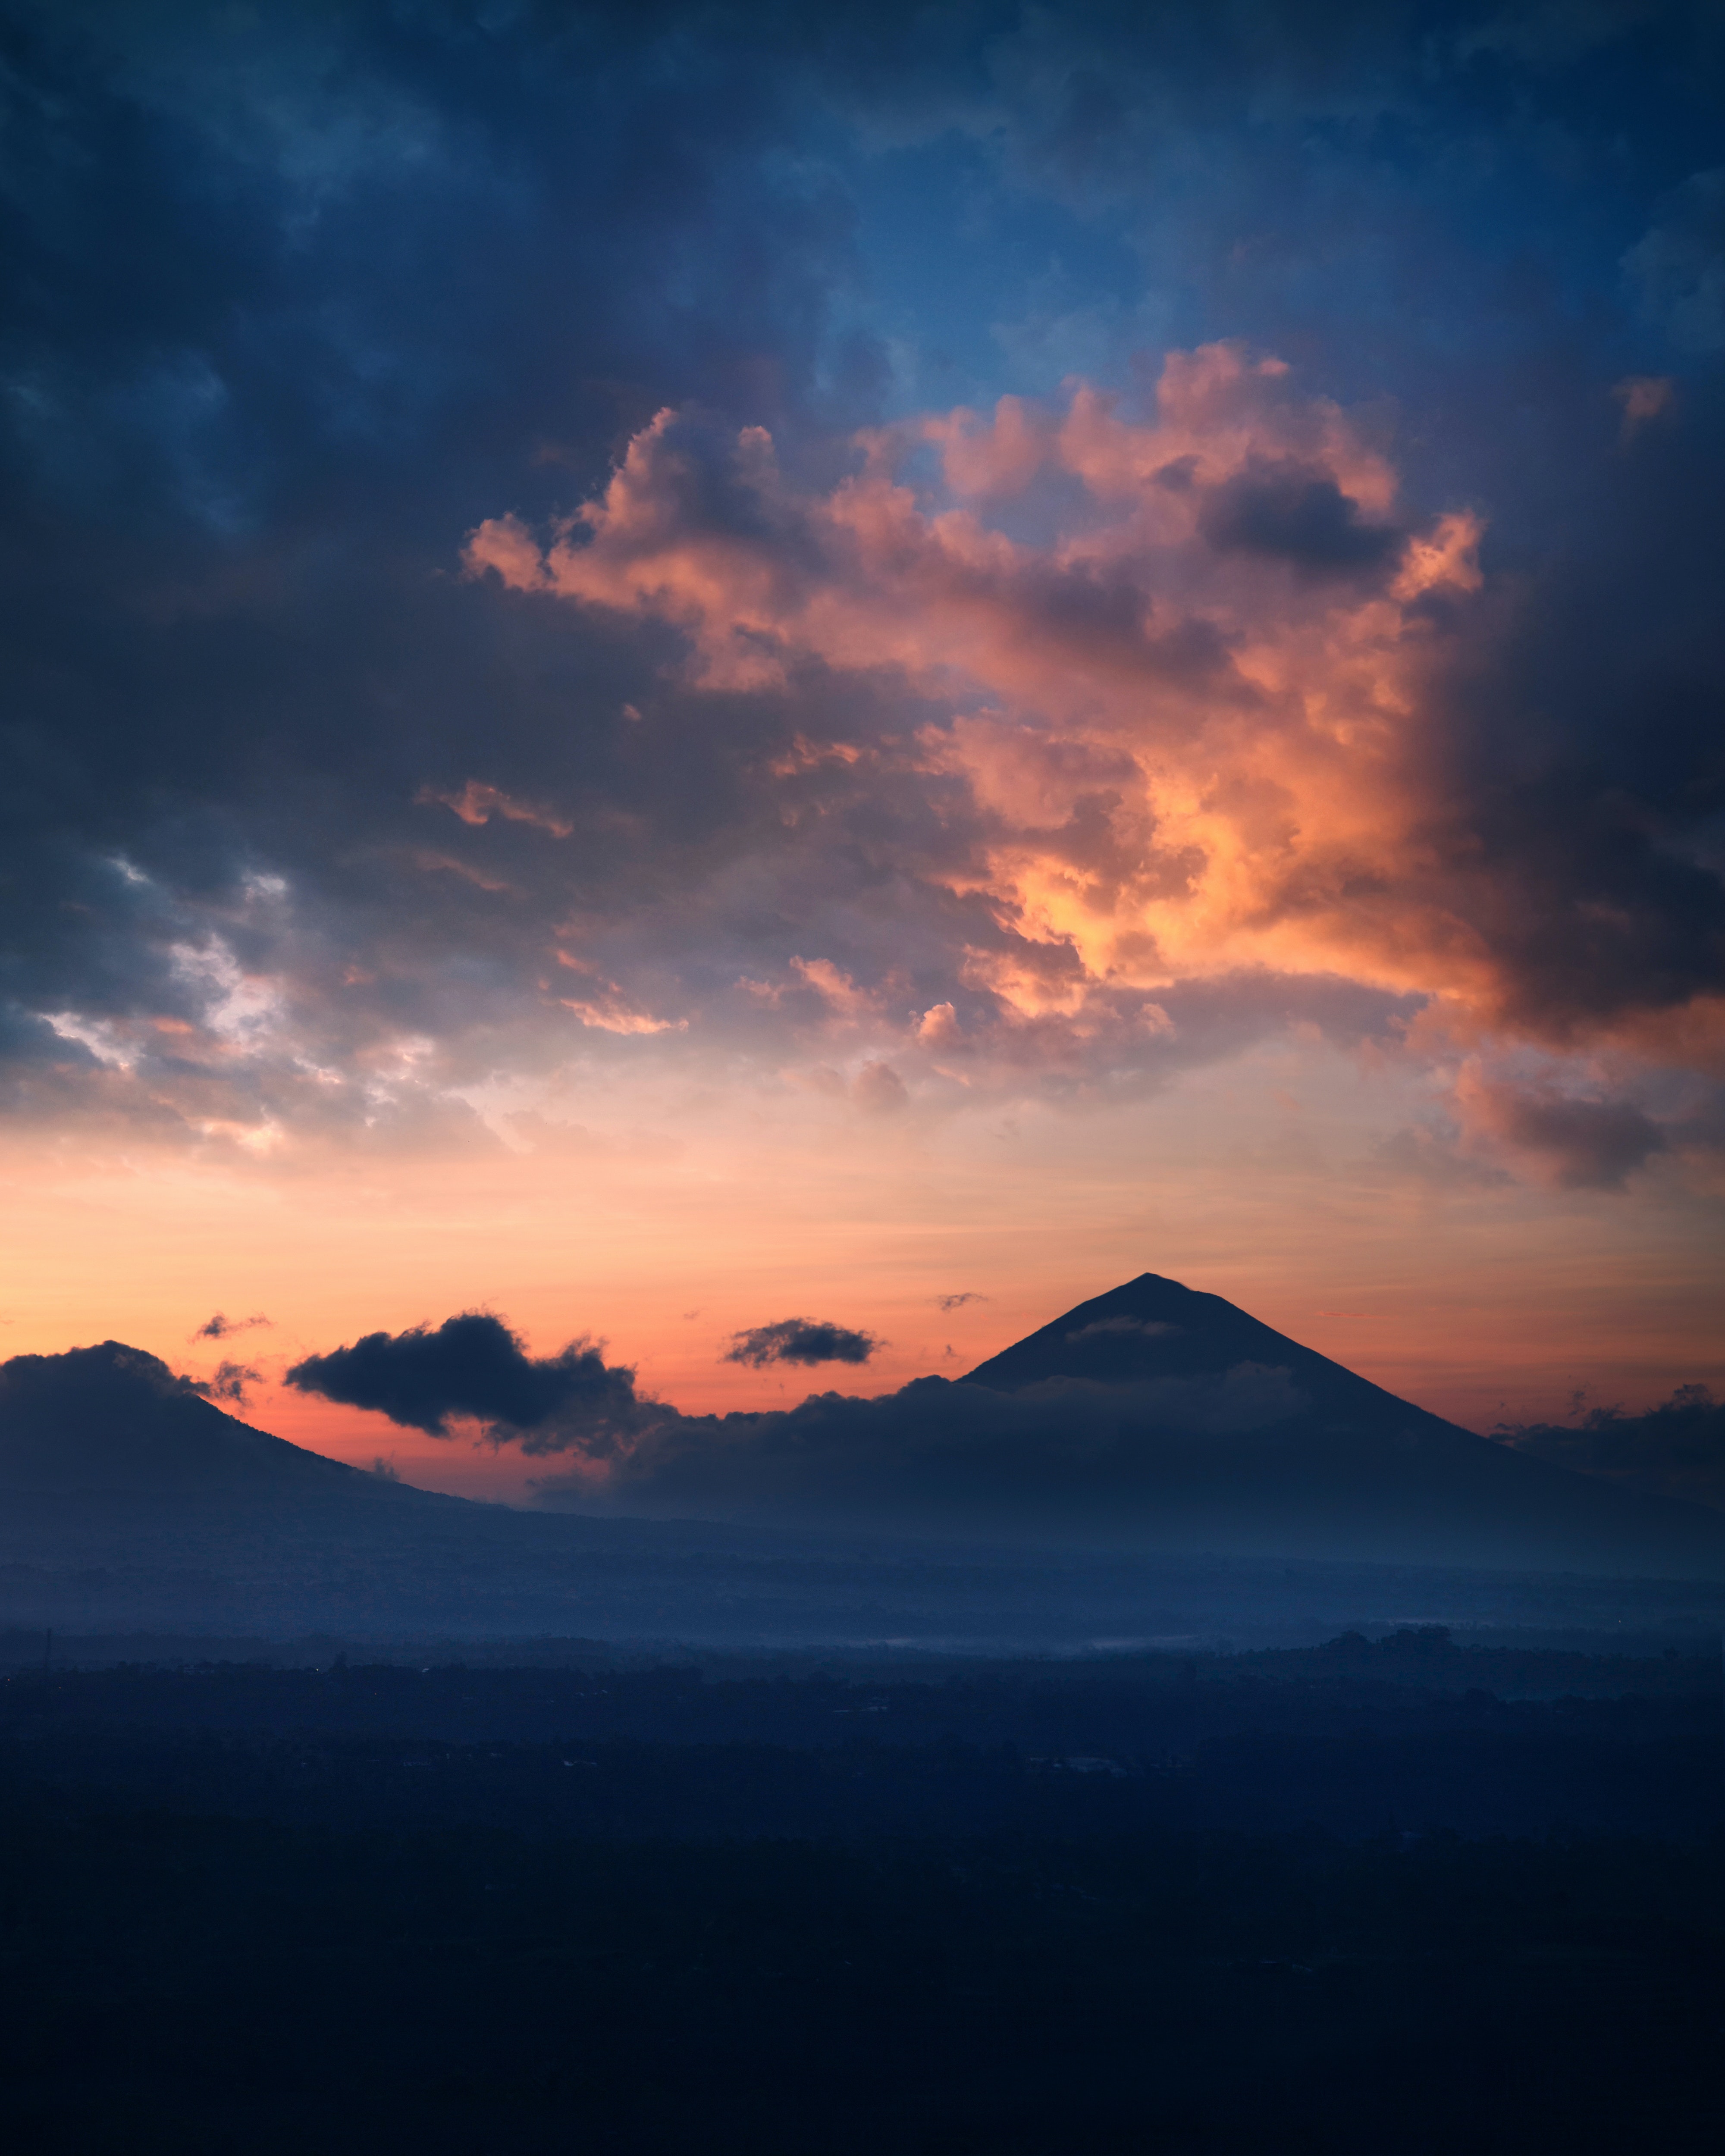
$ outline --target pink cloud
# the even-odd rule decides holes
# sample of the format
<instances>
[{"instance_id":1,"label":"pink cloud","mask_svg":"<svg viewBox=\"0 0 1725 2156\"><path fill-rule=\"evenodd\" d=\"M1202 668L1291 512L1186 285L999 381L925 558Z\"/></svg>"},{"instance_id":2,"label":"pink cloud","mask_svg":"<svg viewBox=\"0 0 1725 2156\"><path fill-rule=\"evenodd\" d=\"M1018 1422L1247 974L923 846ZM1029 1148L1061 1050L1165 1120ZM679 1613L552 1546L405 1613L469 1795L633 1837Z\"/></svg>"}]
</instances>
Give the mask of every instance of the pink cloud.
<instances>
[{"instance_id":1,"label":"pink cloud","mask_svg":"<svg viewBox=\"0 0 1725 2156\"><path fill-rule=\"evenodd\" d=\"M1669 411L1675 399L1676 383L1670 377L1631 376L1615 383L1612 393L1622 408L1621 439L1627 444L1645 425Z\"/></svg>"},{"instance_id":2,"label":"pink cloud","mask_svg":"<svg viewBox=\"0 0 1725 2156\"><path fill-rule=\"evenodd\" d=\"M449 808L464 823L476 827L485 825L493 815L531 825L562 839L572 834L574 826L546 809L520 800L494 786L470 779L460 790L451 793L439 793L427 786L415 798L423 805L436 804ZM486 566L498 567L494 561Z\"/></svg>"},{"instance_id":3,"label":"pink cloud","mask_svg":"<svg viewBox=\"0 0 1725 2156\"><path fill-rule=\"evenodd\" d=\"M617 982L606 978L591 963L560 948L556 954L558 963L592 983L584 996L557 998L560 1006L573 1014L585 1027L619 1035L646 1035L687 1031L688 1019L670 1019L660 1018L639 1007Z\"/></svg>"},{"instance_id":4,"label":"pink cloud","mask_svg":"<svg viewBox=\"0 0 1725 2156\"><path fill-rule=\"evenodd\" d=\"M585 608L674 624L687 640L686 679L711 690L775 692L809 662L946 708L895 749L896 783L956 783L975 811L977 840L921 872L961 901L984 902L1000 932L958 953L957 974L1024 1026L1094 1011L1104 1028L1171 983L1250 972L1337 976L1436 1000L1453 1025L1542 1027L1503 926L1525 908L1511 872L1485 865L1433 683L1452 625L1482 599L1480 516L1465 506L1421 521L1401 510L1395 470L1373 431L1328 399L1302 396L1285 363L1225 342L1169 357L1147 409L1079 383L1058 408L1007 398L988 416L963 410L906 421L859 437L855 469L834 485L806 487L786 475L763 429L721 440L666 410L634 438L608 486L540 547L508 518L481 526L468 546L469 569ZM839 764L865 776L874 751L809 737L770 767L784 784Z\"/></svg>"}]
</instances>

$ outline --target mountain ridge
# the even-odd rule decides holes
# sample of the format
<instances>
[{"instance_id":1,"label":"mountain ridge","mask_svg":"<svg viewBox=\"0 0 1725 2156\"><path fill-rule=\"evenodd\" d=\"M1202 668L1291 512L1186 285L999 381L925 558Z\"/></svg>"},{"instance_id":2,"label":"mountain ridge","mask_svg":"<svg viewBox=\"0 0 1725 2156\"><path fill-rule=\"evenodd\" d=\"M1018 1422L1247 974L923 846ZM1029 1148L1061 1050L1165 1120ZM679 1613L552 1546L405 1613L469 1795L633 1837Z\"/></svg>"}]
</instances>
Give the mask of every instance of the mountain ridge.
<instances>
[{"instance_id":1,"label":"mountain ridge","mask_svg":"<svg viewBox=\"0 0 1725 2156\"><path fill-rule=\"evenodd\" d=\"M1169 1377L1219 1376L1244 1364L1286 1368L1307 1393L1336 1407L1381 1405L1450 1430L1462 1430L1264 1323L1219 1296L1189 1288L1171 1278L1147 1272L1078 1305L980 1363L959 1381L1009 1391L1055 1378L1117 1385Z\"/></svg>"},{"instance_id":2,"label":"mountain ridge","mask_svg":"<svg viewBox=\"0 0 1725 2156\"><path fill-rule=\"evenodd\" d=\"M1493 1573L1700 1581L1725 1577L1725 1518L1678 1500L1639 1496L1469 1432L1394 1395L1213 1296L1149 1273L1066 1311L952 1383L923 1378L877 1401L821 1394L783 1414L673 1419L676 1444L707 1478L524 1512L420 1490L297 1446L230 1416L157 1358L116 1342L0 1363L0 1613L20 1616L100 1574L102 1608L207 1609L228 1626L267 1606L295 1625L352 1624L362 1606L418 1625L446 1620L602 1632L631 1609L631 1633L749 1622L910 1631L913 1620L888 1618L913 1572L962 1630L969 1568L958 1550L1065 1552L1059 1564L1218 1560L1466 1568ZM1107 1629L1134 1629L1123 1609Z\"/></svg>"},{"instance_id":3,"label":"mountain ridge","mask_svg":"<svg viewBox=\"0 0 1725 2156\"><path fill-rule=\"evenodd\" d=\"M85 1493L157 1500L195 1495L243 1496L290 1491L296 1495L391 1501L408 1488L249 1424L218 1406L149 1352L109 1340L53 1355L20 1355L0 1363L0 1490L10 1494Z\"/></svg>"}]
</instances>

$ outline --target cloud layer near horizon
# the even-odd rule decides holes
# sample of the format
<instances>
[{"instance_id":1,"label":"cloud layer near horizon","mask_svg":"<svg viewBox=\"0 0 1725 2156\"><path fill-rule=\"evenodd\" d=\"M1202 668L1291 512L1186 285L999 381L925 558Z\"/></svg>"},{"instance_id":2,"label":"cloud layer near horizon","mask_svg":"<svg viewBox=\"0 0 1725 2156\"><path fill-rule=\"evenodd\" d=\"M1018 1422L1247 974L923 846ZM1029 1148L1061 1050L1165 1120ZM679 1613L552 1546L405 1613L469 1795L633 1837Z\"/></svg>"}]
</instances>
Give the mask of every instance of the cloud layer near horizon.
<instances>
[{"instance_id":1,"label":"cloud layer near horizon","mask_svg":"<svg viewBox=\"0 0 1725 2156\"><path fill-rule=\"evenodd\" d=\"M431 1328L376 1334L295 1365L286 1383L445 1440L467 1431L533 1458L566 1455L573 1471L531 1486L541 1505L815 1522L1096 1530L1121 1517L1222 1507L1317 1520L1342 1532L1356 1502L1367 1509L1404 1468L1429 1481L1430 1502L1466 1506L1481 1469L1476 1441L1378 1394L1340 1413L1312 1399L1293 1368L1245 1359L1204 1371L1102 1383L1066 1375L1011 1388L927 1376L870 1399L827 1390L783 1409L692 1416L638 1392L634 1369L611 1364L585 1339L551 1357L534 1358L501 1318L470 1312ZM1497 1433L1511 1449L1639 1491L1719 1503L1724 1411L1704 1387L1690 1386L1644 1416L1599 1409L1566 1425L1527 1425ZM1110 1330L1179 1335L1183 1327L1115 1317L1065 1336L1072 1342ZM1513 1481L1494 1502L1515 1506Z\"/></svg>"},{"instance_id":2,"label":"cloud layer near horizon","mask_svg":"<svg viewBox=\"0 0 1725 2156\"><path fill-rule=\"evenodd\" d=\"M1110 1386L1064 1380L1012 1394L932 1376L870 1400L826 1391L782 1410L692 1416L638 1394L633 1369L606 1364L599 1350L580 1340L553 1357L533 1358L501 1319L474 1312L393 1336L381 1332L295 1365L286 1383L444 1439L476 1429L480 1440L535 1456L569 1455L576 1471L536 1485L540 1502L828 1522L896 1517L905 1522L1095 1523L1111 1502L1173 1494L1214 1496L1240 1465L1234 1447L1303 1414L1309 1405L1286 1370L1247 1364L1209 1374ZM1268 1455L1257 1464L1276 1482L1278 1462Z\"/></svg>"},{"instance_id":3,"label":"cloud layer near horizon","mask_svg":"<svg viewBox=\"0 0 1725 2156\"><path fill-rule=\"evenodd\" d=\"M1505 1442L1538 1458L1618 1482L1629 1489L1676 1496L1725 1511L1725 1404L1704 1385L1678 1386L1666 1401L1637 1415L1615 1406L1578 1411L1568 1422L1506 1425L1497 1433Z\"/></svg>"}]
</instances>

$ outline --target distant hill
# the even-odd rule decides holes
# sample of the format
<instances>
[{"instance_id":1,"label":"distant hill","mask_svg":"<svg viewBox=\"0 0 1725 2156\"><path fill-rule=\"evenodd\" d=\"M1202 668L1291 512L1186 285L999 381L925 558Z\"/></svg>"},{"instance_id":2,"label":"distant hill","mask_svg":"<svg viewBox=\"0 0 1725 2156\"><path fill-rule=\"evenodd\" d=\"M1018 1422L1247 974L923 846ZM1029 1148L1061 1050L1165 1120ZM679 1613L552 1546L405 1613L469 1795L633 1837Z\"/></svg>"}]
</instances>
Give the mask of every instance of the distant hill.
<instances>
[{"instance_id":1,"label":"distant hill","mask_svg":"<svg viewBox=\"0 0 1725 2156\"><path fill-rule=\"evenodd\" d=\"M1265 1531L1279 1522L1305 1551L1457 1562L1716 1575L1725 1569L1725 1517L1705 1507L1626 1490L1482 1438L1399 1398L1260 1322L1224 1299L1149 1273L1074 1308L981 1364L962 1381L1027 1401L1068 1402L1075 1419L1085 1399L1141 1399L1140 1502L1193 1520L1208 1519L1220 1544L1265 1546ZM1204 1444L1158 1441L1150 1432L1178 1409L1162 1406L1208 1387L1256 1388L1266 1401L1245 1428L1214 1427ZM1269 1385L1278 1376L1286 1393L1279 1407Z\"/></svg>"},{"instance_id":2,"label":"distant hill","mask_svg":"<svg viewBox=\"0 0 1725 2156\"><path fill-rule=\"evenodd\" d=\"M0 1364L0 1492L126 1494L153 1502L249 1494L362 1501L389 1486L377 1478L245 1424L217 1408L157 1357L112 1340L56 1355L22 1355Z\"/></svg>"},{"instance_id":3,"label":"distant hill","mask_svg":"<svg viewBox=\"0 0 1725 2156\"><path fill-rule=\"evenodd\" d=\"M1351 1625L1414 1621L1586 1629L1717 1626L1725 1603L1724 1522L1701 1508L1635 1496L1488 1442L1402 1401L1212 1297L1149 1275L1069 1312L952 1385L926 1378L877 1402L819 1394L784 1416L677 1419L680 1445L737 1473L711 1506L662 1488L655 1517L508 1509L409 1488L312 1453L228 1416L152 1356L116 1342L0 1364L0 1627L470 1639L530 1635L829 1646L890 1641L1034 1650L1192 1639L1314 1640Z\"/></svg>"}]
</instances>

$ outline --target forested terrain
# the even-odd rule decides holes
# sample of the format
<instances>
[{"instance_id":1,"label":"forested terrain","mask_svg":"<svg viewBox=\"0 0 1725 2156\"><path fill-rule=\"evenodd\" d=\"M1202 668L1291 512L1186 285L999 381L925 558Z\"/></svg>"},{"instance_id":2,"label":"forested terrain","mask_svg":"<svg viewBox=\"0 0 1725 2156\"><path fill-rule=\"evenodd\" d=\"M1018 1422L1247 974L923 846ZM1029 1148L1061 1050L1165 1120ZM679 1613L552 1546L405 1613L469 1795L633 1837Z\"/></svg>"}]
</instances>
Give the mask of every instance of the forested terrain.
<instances>
[{"instance_id":1,"label":"forested terrain","mask_svg":"<svg viewBox=\"0 0 1725 2156\"><path fill-rule=\"evenodd\" d=\"M390 2148L926 2152L926 2156L1088 2156L1088 2152L1681 2151L1718 2143L1725 1933L1719 1665L1709 1658L1500 1656L1407 1632L1297 1655L957 1666L925 1672L675 1666L203 1667L15 1671L0 1685L0 2040L14 2146L205 2152Z\"/></svg>"}]
</instances>

